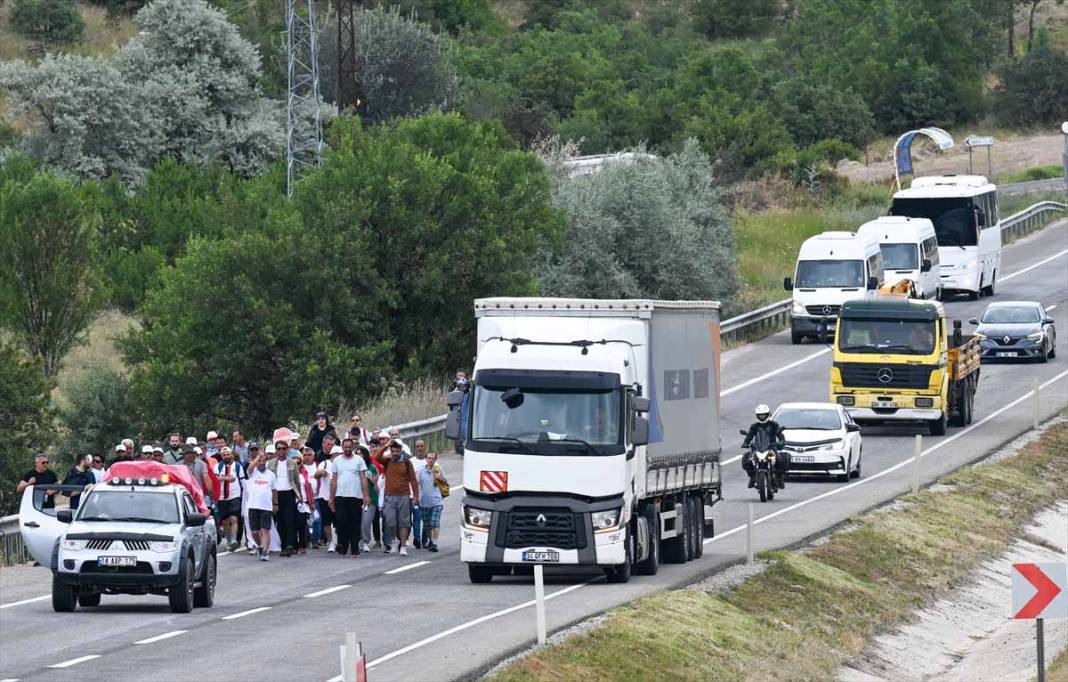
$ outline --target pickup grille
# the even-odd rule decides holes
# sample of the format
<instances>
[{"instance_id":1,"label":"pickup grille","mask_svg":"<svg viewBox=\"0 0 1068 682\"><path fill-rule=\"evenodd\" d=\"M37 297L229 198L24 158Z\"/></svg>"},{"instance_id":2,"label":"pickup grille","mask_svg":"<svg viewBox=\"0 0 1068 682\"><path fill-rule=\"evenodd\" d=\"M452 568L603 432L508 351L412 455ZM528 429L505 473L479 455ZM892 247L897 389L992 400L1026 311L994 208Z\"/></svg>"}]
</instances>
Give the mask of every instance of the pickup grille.
<instances>
[{"instance_id":1,"label":"pickup grille","mask_svg":"<svg viewBox=\"0 0 1068 682\"><path fill-rule=\"evenodd\" d=\"M149 541L141 540L124 540L123 542L127 550L144 551L149 549Z\"/></svg>"},{"instance_id":2,"label":"pickup grille","mask_svg":"<svg viewBox=\"0 0 1068 682\"><path fill-rule=\"evenodd\" d=\"M865 387L895 389L925 389L929 387L930 373L937 367L930 365L911 365L867 363L835 363L840 371L844 387Z\"/></svg>"},{"instance_id":3,"label":"pickup grille","mask_svg":"<svg viewBox=\"0 0 1068 682\"><path fill-rule=\"evenodd\" d=\"M87 549L92 550L106 550L110 548L112 541L107 539L95 539L93 540L89 540L87 544Z\"/></svg>"},{"instance_id":4,"label":"pickup grille","mask_svg":"<svg viewBox=\"0 0 1068 682\"><path fill-rule=\"evenodd\" d=\"M497 544L506 548L515 549L533 546L542 546L563 549L580 549L587 545L581 516L566 509L528 509L518 508L510 512L503 514L505 518L497 534Z\"/></svg>"},{"instance_id":5,"label":"pickup grille","mask_svg":"<svg viewBox=\"0 0 1068 682\"><path fill-rule=\"evenodd\" d=\"M825 306L819 305L811 305L806 307L806 311L811 315L833 317L837 317L840 311L840 305L829 305Z\"/></svg>"}]
</instances>

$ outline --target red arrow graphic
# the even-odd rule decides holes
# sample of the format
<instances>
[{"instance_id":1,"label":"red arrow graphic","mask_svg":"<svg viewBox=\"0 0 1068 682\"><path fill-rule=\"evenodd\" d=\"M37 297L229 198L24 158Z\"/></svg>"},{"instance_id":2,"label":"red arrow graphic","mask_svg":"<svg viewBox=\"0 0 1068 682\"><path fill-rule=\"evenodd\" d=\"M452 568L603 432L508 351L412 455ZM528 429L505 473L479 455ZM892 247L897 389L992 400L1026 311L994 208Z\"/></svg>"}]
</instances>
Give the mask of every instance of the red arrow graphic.
<instances>
[{"instance_id":1,"label":"red arrow graphic","mask_svg":"<svg viewBox=\"0 0 1068 682\"><path fill-rule=\"evenodd\" d=\"M1060 587L1055 583L1033 563L1017 563L1012 566L1036 588L1037 592L1013 618L1020 619L1029 619L1037 617L1061 591Z\"/></svg>"}]
</instances>

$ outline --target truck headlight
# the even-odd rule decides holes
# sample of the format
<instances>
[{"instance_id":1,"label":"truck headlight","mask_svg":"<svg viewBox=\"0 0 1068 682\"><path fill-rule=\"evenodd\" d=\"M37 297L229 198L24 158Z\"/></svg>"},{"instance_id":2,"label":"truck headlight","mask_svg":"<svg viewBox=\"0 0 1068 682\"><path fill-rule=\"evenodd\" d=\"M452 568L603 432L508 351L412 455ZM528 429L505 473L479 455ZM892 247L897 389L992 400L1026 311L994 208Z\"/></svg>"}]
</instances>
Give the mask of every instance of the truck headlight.
<instances>
[{"instance_id":1,"label":"truck headlight","mask_svg":"<svg viewBox=\"0 0 1068 682\"><path fill-rule=\"evenodd\" d=\"M933 407L933 398L927 397L917 397L915 400L915 406L919 408L929 408Z\"/></svg>"},{"instance_id":2,"label":"truck headlight","mask_svg":"<svg viewBox=\"0 0 1068 682\"><path fill-rule=\"evenodd\" d=\"M614 530L618 527L621 512L621 508L611 510L594 512L591 515L592 524L595 532L605 532Z\"/></svg>"},{"instance_id":3,"label":"truck headlight","mask_svg":"<svg viewBox=\"0 0 1068 682\"><path fill-rule=\"evenodd\" d=\"M80 540L64 539L62 542L62 548L71 551L79 551L84 550L87 546L89 540Z\"/></svg>"},{"instance_id":4,"label":"truck headlight","mask_svg":"<svg viewBox=\"0 0 1068 682\"><path fill-rule=\"evenodd\" d=\"M163 553L172 552L178 549L179 544L175 541L149 541L149 549L154 552L158 552Z\"/></svg>"},{"instance_id":5,"label":"truck headlight","mask_svg":"<svg viewBox=\"0 0 1068 682\"><path fill-rule=\"evenodd\" d=\"M855 400L854 396L848 395L837 396L837 403L844 406L851 406L855 405Z\"/></svg>"},{"instance_id":6,"label":"truck headlight","mask_svg":"<svg viewBox=\"0 0 1068 682\"><path fill-rule=\"evenodd\" d=\"M464 507L464 518L467 524L475 527L484 528L489 528L491 524L492 511L470 507Z\"/></svg>"},{"instance_id":7,"label":"truck headlight","mask_svg":"<svg viewBox=\"0 0 1068 682\"><path fill-rule=\"evenodd\" d=\"M1031 341L1039 342L1044 340L1044 331L1039 331L1031 334L1028 334L1026 338Z\"/></svg>"}]
</instances>

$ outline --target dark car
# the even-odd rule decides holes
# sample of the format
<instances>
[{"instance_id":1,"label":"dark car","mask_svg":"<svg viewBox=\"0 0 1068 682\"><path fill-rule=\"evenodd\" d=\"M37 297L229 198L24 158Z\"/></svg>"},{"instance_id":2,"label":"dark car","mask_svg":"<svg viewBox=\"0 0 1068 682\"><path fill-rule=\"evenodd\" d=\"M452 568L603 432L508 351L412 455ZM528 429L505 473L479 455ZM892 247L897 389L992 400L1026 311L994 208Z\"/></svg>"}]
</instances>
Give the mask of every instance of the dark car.
<instances>
[{"instance_id":1,"label":"dark car","mask_svg":"<svg viewBox=\"0 0 1068 682\"><path fill-rule=\"evenodd\" d=\"M1056 347L1056 334L1054 322L1040 303L1031 301L1006 301L991 304L980 319L972 318L969 323L977 326L975 333L980 339L982 360L993 360L1032 359L1044 362L1055 357Z\"/></svg>"}]
</instances>

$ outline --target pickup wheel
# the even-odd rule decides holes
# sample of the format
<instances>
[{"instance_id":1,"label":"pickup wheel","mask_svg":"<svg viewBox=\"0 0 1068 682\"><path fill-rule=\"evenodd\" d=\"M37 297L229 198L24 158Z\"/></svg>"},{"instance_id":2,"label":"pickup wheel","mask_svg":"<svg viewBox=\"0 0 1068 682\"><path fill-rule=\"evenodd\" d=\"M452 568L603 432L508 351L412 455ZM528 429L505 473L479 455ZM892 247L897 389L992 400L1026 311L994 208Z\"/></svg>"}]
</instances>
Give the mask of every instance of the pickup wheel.
<instances>
[{"instance_id":1,"label":"pickup wheel","mask_svg":"<svg viewBox=\"0 0 1068 682\"><path fill-rule=\"evenodd\" d=\"M606 578L609 583L618 584L626 583L630 581L632 570L632 561L633 555L632 550L633 538L628 527L625 533L625 555L624 562L620 565L604 567Z\"/></svg>"},{"instance_id":2,"label":"pickup wheel","mask_svg":"<svg viewBox=\"0 0 1068 682\"><path fill-rule=\"evenodd\" d=\"M703 555L703 507L700 496L690 496L689 501L692 508L691 520L693 552L693 559L700 559Z\"/></svg>"},{"instance_id":3,"label":"pickup wheel","mask_svg":"<svg viewBox=\"0 0 1068 682\"><path fill-rule=\"evenodd\" d=\"M494 574L493 569L487 566L469 563L467 566L469 577L469 581L474 584L485 584L491 582Z\"/></svg>"},{"instance_id":4,"label":"pickup wheel","mask_svg":"<svg viewBox=\"0 0 1068 682\"><path fill-rule=\"evenodd\" d=\"M84 607L95 607L100 605L102 594L99 592L85 592L79 591L78 596L78 605Z\"/></svg>"},{"instance_id":5,"label":"pickup wheel","mask_svg":"<svg viewBox=\"0 0 1068 682\"><path fill-rule=\"evenodd\" d=\"M638 563L634 568L634 572L640 575L656 575L659 569L660 557L660 527L656 504L650 502L642 507L641 515L648 527L649 547L649 553L646 559Z\"/></svg>"},{"instance_id":6,"label":"pickup wheel","mask_svg":"<svg viewBox=\"0 0 1068 682\"><path fill-rule=\"evenodd\" d=\"M217 580L217 563L215 553L211 552L208 556L205 562L204 572L199 585L195 588L194 595L194 606L210 608L213 605L215 589Z\"/></svg>"},{"instance_id":7,"label":"pickup wheel","mask_svg":"<svg viewBox=\"0 0 1068 682\"><path fill-rule=\"evenodd\" d=\"M65 583L61 581L55 576L53 576L52 587L52 604L54 612L74 612L78 604L78 596L76 587Z\"/></svg>"},{"instance_id":8,"label":"pickup wheel","mask_svg":"<svg viewBox=\"0 0 1068 682\"><path fill-rule=\"evenodd\" d=\"M675 563L680 564L686 562L686 514L684 510L681 514L675 517L675 527L678 529L675 537L663 541L661 549L663 560L668 563ZM683 508L685 511L685 504Z\"/></svg>"},{"instance_id":9,"label":"pickup wheel","mask_svg":"<svg viewBox=\"0 0 1068 682\"><path fill-rule=\"evenodd\" d=\"M932 436L941 436L946 434L948 425L948 418L947 411L943 410L939 419L929 422L929 431Z\"/></svg>"},{"instance_id":10,"label":"pickup wheel","mask_svg":"<svg viewBox=\"0 0 1068 682\"><path fill-rule=\"evenodd\" d=\"M193 610L194 602L194 568L193 559L186 557L179 571L179 581L168 589L168 598L171 611L175 613L188 613Z\"/></svg>"}]
</instances>

